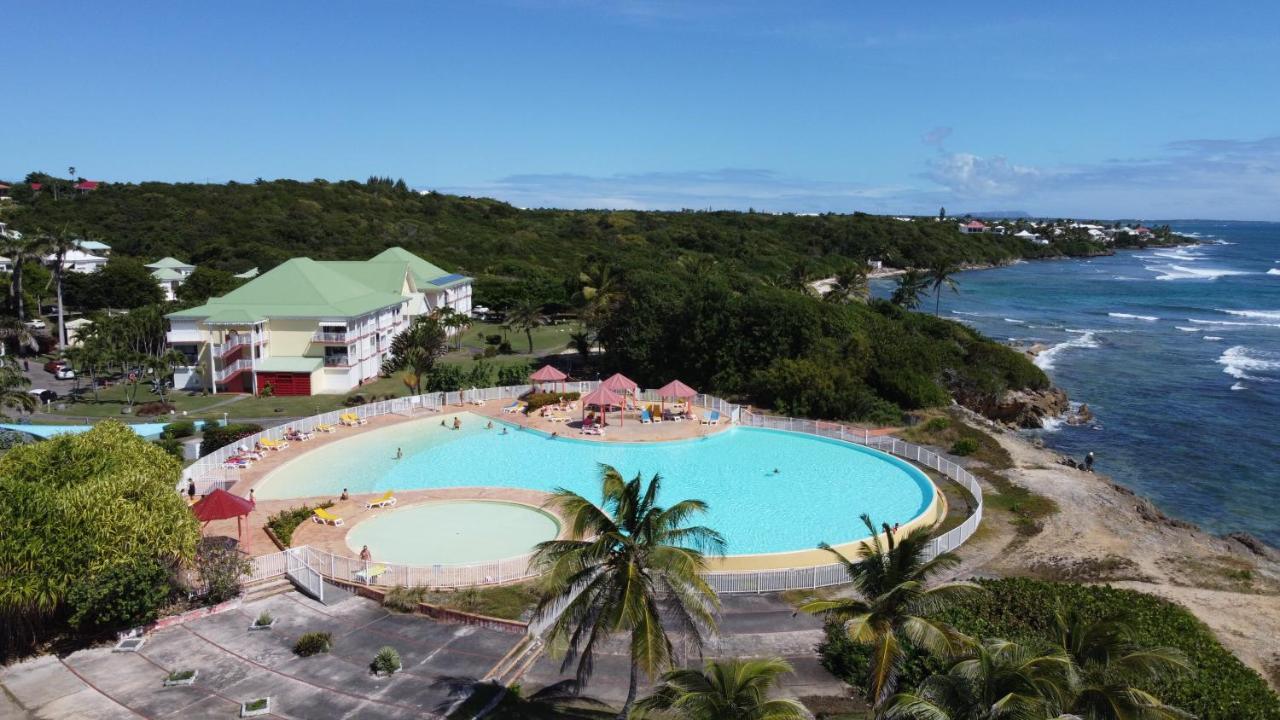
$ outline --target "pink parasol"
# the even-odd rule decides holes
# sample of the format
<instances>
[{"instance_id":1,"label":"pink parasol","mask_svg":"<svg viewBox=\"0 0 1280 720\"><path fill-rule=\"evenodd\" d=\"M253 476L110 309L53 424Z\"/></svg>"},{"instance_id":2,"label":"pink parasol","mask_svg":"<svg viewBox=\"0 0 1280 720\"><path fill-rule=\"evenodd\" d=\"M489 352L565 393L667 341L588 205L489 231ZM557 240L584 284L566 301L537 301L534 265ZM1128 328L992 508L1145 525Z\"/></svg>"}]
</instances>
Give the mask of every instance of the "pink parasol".
<instances>
[{"instance_id":1,"label":"pink parasol","mask_svg":"<svg viewBox=\"0 0 1280 720\"><path fill-rule=\"evenodd\" d=\"M617 406L621 408L625 398L602 385L582 398L581 397L583 416L584 421L587 406L599 406L603 414L610 406Z\"/></svg>"},{"instance_id":2,"label":"pink parasol","mask_svg":"<svg viewBox=\"0 0 1280 720\"><path fill-rule=\"evenodd\" d=\"M545 365L530 375L530 380L536 385L540 385L544 382L549 382L554 383L558 382L562 383L567 380L567 375L561 371L550 365Z\"/></svg>"}]
</instances>

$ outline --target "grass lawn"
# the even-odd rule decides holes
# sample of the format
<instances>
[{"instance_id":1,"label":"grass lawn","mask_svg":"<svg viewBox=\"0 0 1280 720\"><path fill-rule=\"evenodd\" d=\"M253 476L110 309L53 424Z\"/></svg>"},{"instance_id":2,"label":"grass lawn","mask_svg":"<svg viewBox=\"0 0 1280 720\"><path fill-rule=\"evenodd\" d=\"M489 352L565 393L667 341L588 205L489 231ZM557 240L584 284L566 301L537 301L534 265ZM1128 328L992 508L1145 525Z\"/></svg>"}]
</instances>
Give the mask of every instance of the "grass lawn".
<instances>
[{"instance_id":1,"label":"grass lawn","mask_svg":"<svg viewBox=\"0 0 1280 720\"><path fill-rule=\"evenodd\" d=\"M41 408L36 417L45 412L60 415L94 417L125 417L121 411L126 405L126 384L117 384L107 388L100 389L98 393L99 400L95 401L93 392L87 389L82 390L77 400L61 399L50 406ZM225 400L226 396L211 396L189 395L183 392L168 393L167 399L178 408L179 412L186 411L191 414L198 414L213 405ZM151 393L149 384L140 384L135 399L135 407L150 402L159 401L159 396ZM58 404L65 405L64 409L57 409Z\"/></svg>"},{"instance_id":2,"label":"grass lawn","mask_svg":"<svg viewBox=\"0 0 1280 720\"><path fill-rule=\"evenodd\" d=\"M486 346L484 339L486 335L498 335L508 339L516 353L528 357L528 339L524 332L506 330L502 325L487 323L476 323L464 333L462 341L463 348L469 348L482 351ZM567 349L571 334L579 330L579 326L574 323L563 323L556 325L546 325L535 328L532 333L534 355L557 353Z\"/></svg>"}]
</instances>

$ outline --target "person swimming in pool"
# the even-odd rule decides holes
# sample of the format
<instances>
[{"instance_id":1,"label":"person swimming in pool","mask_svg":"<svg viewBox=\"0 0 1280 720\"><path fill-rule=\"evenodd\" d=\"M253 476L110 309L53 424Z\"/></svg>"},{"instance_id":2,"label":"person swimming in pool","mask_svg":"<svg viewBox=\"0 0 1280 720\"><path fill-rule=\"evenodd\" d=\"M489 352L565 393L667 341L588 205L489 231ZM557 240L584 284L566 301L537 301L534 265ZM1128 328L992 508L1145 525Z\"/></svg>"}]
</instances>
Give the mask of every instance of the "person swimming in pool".
<instances>
[{"instance_id":1,"label":"person swimming in pool","mask_svg":"<svg viewBox=\"0 0 1280 720\"><path fill-rule=\"evenodd\" d=\"M501 431L500 435L507 435L508 433L508 428L504 426Z\"/></svg>"},{"instance_id":2,"label":"person swimming in pool","mask_svg":"<svg viewBox=\"0 0 1280 720\"><path fill-rule=\"evenodd\" d=\"M493 428L493 423L491 420L487 422L485 429L488 430Z\"/></svg>"},{"instance_id":3,"label":"person swimming in pool","mask_svg":"<svg viewBox=\"0 0 1280 720\"><path fill-rule=\"evenodd\" d=\"M456 430L460 429L461 425L461 422L459 418L455 416L453 422L453 429Z\"/></svg>"},{"instance_id":4,"label":"person swimming in pool","mask_svg":"<svg viewBox=\"0 0 1280 720\"><path fill-rule=\"evenodd\" d=\"M401 448L397 448L395 459L398 460L402 459L403 455L402 450Z\"/></svg>"}]
</instances>

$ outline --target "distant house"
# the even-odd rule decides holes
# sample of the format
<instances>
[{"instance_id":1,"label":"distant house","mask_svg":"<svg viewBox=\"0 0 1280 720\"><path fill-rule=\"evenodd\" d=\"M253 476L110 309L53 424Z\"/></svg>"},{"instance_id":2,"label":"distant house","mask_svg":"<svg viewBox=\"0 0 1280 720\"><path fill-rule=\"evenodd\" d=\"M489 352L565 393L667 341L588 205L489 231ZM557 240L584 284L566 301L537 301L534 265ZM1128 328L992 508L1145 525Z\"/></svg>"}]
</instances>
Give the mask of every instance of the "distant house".
<instances>
[{"instance_id":1,"label":"distant house","mask_svg":"<svg viewBox=\"0 0 1280 720\"><path fill-rule=\"evenodd\" d=\"M0 272L12 272L12 260L7 257L0 256Z\"/></svg>"},{"instance_id":2,"label":"distant house","mask_svg":"<svg viewBox=\"0 0 1280 720\"><path fill-rule=\"evenodd\" d=\"M183 262L171 257L167 257L146 265L164 293L165 299L171 301L176 299L177 288L194 272L195 266Z\"/></svg>"},{"instance_id":3,"label":"distant house","mask_svg":"<svg viewBox=\"0 0 1280 720\"><path fill-rule=\"evenodd\" d=\"M1005 235L1007 231L1007 228L1001 225L998 225L991 228L990 233L997 235Z\"/></svg>"},{"instance_id":4,"label":"distant house","mask_svg":"<svg viewBox=\"0 0 1280 720\"><path fill-rule=\"evenodd\" d=\"M1133 232L1138 235L1143 236L1151 235L1153 234L1151 230L1145 226L1139 225Z\"/></svg>"},{"instance_id":5,"label":"distant house","mask_svg":"<svg viewBox=\"0 0 1280 720\"><path fill-rule=\"evenodd\" d=\"M101 184L101 181L84 180L77 183L73 186L75 190L82 192L87 192L95 190L99 188Z\"/></svg>"},{"instance_id":6,"label":"distant house","mask_svg":"<svg viewBox=\"0 0 1280 720\"><path fill-rule=\"evenodd\" d=\"M77 249L72 249L64 254L62 261L62 266L65 271L81 273L93 273L101 269L107 263L107 258ZM46 265L54 265L57 261L57 257L52 253L41 258Z\"/></svg>"},{"instance_id":7,"label":"distant house","mask_svg":"<svg viewBox=\"0 0 1280 720\"><path fill-rule=\"evenodd\" d=\"M1049 241L1038 234L1024 229L1012 235L1017 238L1029 241L1038 245L1048 245Z\"/></svg>"},{"instance_id":8,"label":"distant house","mask_svg":"<svg viewBox=\"0 0 1280 720\"><path fill-rule=\"evenodd\" d=\"M91 252L106 256L110 255L111 247L104 243L94 240L78 240L76 244L78 248L87 252Z\"/></svg>"},{"instance_id":9,"label":"distant house","mask_svg":"<svg viewBox=\"0 0 1280 720\"><path fill-rule=\"evenodd\" d=\"M0 202L4 202L12 200L11 193L11 186L8 184L0 183Z\"/></svg>"},{"instance_id":10,"label":"distant house","mask_svg":"<svg viewBox=\"0 0 1280 720\"><path fill-rule=\"evenodd\" d=\"M977 220L972 220L972 221L959 225L959 229L962 234L979 234L987 231L987 226L983 223Z\"/></svg>"},{"instance_id":11,"label":"distant house","mask_svg":"<svg viewBox=\"0 0 1280 720\"><path fill-rule=\"evenodd\" d=\"M259 269L255 267L251 269L244 272L240 273L234 275L235 278L244 279L253 279L259 275Z\"/></svg>"}]
</instances>

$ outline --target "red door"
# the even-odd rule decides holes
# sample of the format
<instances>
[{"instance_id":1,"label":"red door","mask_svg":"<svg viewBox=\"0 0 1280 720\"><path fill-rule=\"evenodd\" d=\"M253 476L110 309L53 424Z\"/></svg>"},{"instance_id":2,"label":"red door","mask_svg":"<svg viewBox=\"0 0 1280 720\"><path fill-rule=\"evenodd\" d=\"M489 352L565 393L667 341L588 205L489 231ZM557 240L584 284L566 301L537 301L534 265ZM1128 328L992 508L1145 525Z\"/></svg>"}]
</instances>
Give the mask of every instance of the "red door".
<instances>
[{"instance_id":1,"label":"red door","mask_svg":"<svg viewBox=\"0 0 1280 720\"><path fill-rule=\"evenodd\" d=\"M272 388L273 394L277 396L311 396L311 378L309 373L267 373L259 372L258 377L258 385L260 392L269 384Z\"/></svg>"}]
</instances>

